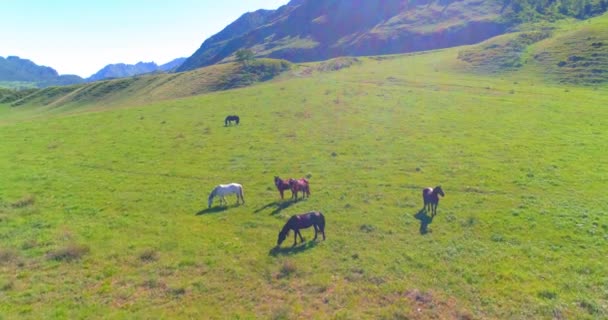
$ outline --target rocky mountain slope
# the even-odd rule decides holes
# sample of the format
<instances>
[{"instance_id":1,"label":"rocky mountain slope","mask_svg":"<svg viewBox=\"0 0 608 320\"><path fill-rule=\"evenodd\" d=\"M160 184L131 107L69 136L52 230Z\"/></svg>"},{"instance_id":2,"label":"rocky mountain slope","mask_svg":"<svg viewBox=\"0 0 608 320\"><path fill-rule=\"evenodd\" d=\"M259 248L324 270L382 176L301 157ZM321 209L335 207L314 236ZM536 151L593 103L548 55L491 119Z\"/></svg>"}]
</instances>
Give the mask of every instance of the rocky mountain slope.
<instances>
[{"instance_id":1,"label":"rocky mountain slope","mask_svg":"<svg viewBox=\"0 0 608 320\"><path fill-rule=\"evenodd\" d=\"M242 48L250 48L259 56L285 59L296 62L322 60L345 55L374 55L399 53L434 49L475 43L505 32L509 25L501 16L503 5L500 1L488 0L437 1L433 0L405 1L401 0L369 1L334 0L296 0L274 11L258 11L244 15L215 36L208 39L177 71L183 71L234 59L235 51Z\"/></svg>"}]
</instances>

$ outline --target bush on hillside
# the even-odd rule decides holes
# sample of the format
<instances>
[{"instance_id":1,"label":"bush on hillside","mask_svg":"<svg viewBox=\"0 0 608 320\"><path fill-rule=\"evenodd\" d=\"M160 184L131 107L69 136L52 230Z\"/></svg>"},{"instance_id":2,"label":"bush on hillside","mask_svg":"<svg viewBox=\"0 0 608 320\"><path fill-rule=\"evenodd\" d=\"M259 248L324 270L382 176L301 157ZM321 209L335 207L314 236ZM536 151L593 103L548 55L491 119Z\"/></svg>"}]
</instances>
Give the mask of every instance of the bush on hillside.
<instances>
[{"instance_id":1,"label":"bush on hillside","mask_svg":"<svg viewBox=\"0 0 608 320\"><path fill-rule=\"evenodd\" d=\"M281 73L290 69L291 65L288 61L284 60L266 59L256 59L245 65L240 65L238 69L233 73L225 75L220 81L215 90L223 90L247 86L253 83L270 80Z\"/></svg>"}]
</instances>

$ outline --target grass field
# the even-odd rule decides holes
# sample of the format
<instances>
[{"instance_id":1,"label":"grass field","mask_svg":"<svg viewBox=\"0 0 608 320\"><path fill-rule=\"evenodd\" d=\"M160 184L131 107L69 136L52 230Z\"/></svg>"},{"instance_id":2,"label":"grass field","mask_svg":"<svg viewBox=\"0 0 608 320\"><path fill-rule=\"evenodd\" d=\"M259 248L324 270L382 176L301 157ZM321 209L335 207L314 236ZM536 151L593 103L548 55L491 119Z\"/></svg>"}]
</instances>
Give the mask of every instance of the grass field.
<instances>
[{"instance_id":1,"label":"grass field","mask_svg":"<svg viewBox=\"0 0 608 320\"><path fill-rule=\"evenodd\" d=\"M85 318L174 318L499 319L596 319L608 317L608 206L605 194L608 169L605 151L608 147L608 93L606 86L580 87L544 83L521 72L487 76L457 71L459 48L423 54L364 58L340 71L322 72L313 64L302 65L270 82L245 88L141 105L126 103L116 108L93 104L66 109L0 106L0 319ZM277 234L290 215L318 209L327 216L326 241L290 248L291 238L275 250ZM216 184L236 181L244 185L246 205L206 210L207 195ZM310 177L312 197L301 202L281 201L273 183L273 177ZM440 184L446 193L433 220L421 212L421 188ZM223 127L226 114L239 114L240 126ZM313 230L302 231L307 240L312 239Z\"/></svg>"}]
</instances>

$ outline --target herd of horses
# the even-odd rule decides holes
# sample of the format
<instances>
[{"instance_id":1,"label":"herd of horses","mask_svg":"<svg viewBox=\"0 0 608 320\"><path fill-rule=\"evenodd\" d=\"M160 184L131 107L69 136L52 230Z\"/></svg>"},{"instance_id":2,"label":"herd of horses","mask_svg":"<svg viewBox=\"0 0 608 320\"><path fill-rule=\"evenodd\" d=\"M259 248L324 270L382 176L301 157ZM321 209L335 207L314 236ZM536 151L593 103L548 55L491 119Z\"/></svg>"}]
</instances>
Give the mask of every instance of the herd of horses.
<instances>
[{"instance_id":1,"label":"herd of horses","mask_svg":"<svg viewBox=\"0 0 608 320\"><path fill-rule=\"evenodd\" d=\"M304 241L299 229L314 227L315 235L313 241L316 241L319 231L325 241L325 217L320 211L312 211L306 213L292 216L285 224L278 235L277 244L278 248L286 238L290 230L294 232L294 241L293 246L296 246L298 235L302 244ZM284 180L275 175L274 182L276 187L279 192L282 200L284 197L284 190L291 190L293 200L298 201L298 192L302 192L302 198L310 196L309 182L306 178L296 179L291 178ZM243 185L236 183L222 184L215 187L208 196L208 208L211 208L215 197L219 197L220 201L220 205L228 205L225 196L232 194L236 194L236 204L245 204L243 189ZM433 217L435 216L439 200L439 196L446 196L440 185L434 188L425 188L422 190L423 204L423 210L430 212Z\"/></svg>"},{"instance_id":2,"label":"herd of horses","mask_svg":"<svg viewBox=\"0 0 608 320\"><path fill-rule=\"evenodd\" d=\"M315 235L313 241L316 241L319 231L325 241L325 217L320 211L312 211L306 213L292 216L285 224L278 235L277 244L278 248L286 238L290 231L294 231L294 240L293 247L297 244L298 235L302 244L304 241L299 229L314 227ZM310 191L309 182L306 178L296 179L290 178L285 180L275 175L274 182L282 200L284 199L284 190L290 190L292 194L291 199L298 202L298 193L301 193L301 199L310 197ZM236 194L237 199L236 204L245 204L243 189L243 185L236 183L217 185L210 193L208 199L208 208L211 208L215 197L220 198L220 205L228 205L225 196L232 194ZM439 200L439 196L445 197L445 195L440 185L434 188L427 187L422 190L423 204L423 210L430 213L433 218L436 214L437 208ZM233 121L238 125L240 121L239 115L230 115L225 118L225 126L231 125Z\"/></svg>"}]
</instances>

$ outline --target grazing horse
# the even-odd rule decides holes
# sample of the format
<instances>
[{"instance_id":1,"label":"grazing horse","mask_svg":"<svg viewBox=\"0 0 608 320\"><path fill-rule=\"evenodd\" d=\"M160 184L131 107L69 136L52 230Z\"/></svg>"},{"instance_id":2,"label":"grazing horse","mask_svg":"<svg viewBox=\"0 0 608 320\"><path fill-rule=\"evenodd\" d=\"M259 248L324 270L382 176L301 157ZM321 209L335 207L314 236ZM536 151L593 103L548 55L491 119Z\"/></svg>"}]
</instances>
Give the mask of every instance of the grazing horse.
<instances>
[{"instance_id":1,"label":"grazing horse","mask_svg":"<svg viewBox=\"0 0 608 320\"><path fill-rule=\"evenodd\" d=\"M429 209L434 217L435 215L439 200L439 196L440 194L443 198L445 195L441 187L442 186L438 186L434 188L429 187L422 190L422 194L424 203L423 208L425 210Z\"/></svg>"},{"instance_id":2,"label":"grazing horse","mask_svg":"<svg viewBox=\"0 0 608 320\"><path fill-rule=\"evenodd\" d=\"M225 126L231 125L232 121L235 121L237 126L239 124L240 120L239 116L235 115L230 115L225 118Z\"/></svg>"},{"instance_id":3,"label":"grazing horse","mask_svg":"<svg viewBox=\"0 0 608 320\"><path fill-rule=\"evenodd\" d=\"M302 191L302 200L303 198L306 193L306 197L310 197L310 193L309 184L308 180L304 178L298 179L291 179L291 177L288 181L292 192L292 198L295 198L296 202L298 199L297 195L299 191Z\"/></svg>"},{"instance_id":4,"label":"grazing horse","mask_svg":"<svg viewBox=\"0 0 608 320\"><path fill-rule=\"evenodd\" d=\"M235 183L225 184L221 184L215 187L209 195L208 200L208 206L210 209L213 202L214 197L219 196L220 198L220 205L227 205L227 200L226 202L225 196L231 194L236 194L237 198L237 205L240 199L244 205L245 201L243 195L243 188L241 184Z\"/></svg>"},{"instance_id":5,"label":"grazing horse","mask_svg":"<svg viewBox=\"0 0 608 320\"><path fill-rule=\"evenodd\" d=\"M297 245L297 236L299 235L301 242L305 242L300 232L300 229L307 228L313 226L315 231L315 235L313 241L317 239L318 232L321 232L323 236L323 240L325 240L325 234L324 230L325 226L325 219L322 213L317 211L314 211L303 214L297 215L292 216L286 223L278 235L277 248L285 240L290 230L294 230L294 241L293 246Z\"/></svg>"},{"instance_id":6,"label":"grazing horse","mask_svg":"<svg viewBox=\"0 0 608 320\"><path fill-rule=\"evenodd\" d=\"M287 190L291 190L291 188L289 182L289 178L288 180L284 180L277 176L276 177L275 175L274 180L275 185L280 193L281 199L284 199L284 191Z\"/></svg>"}]
</instances>

